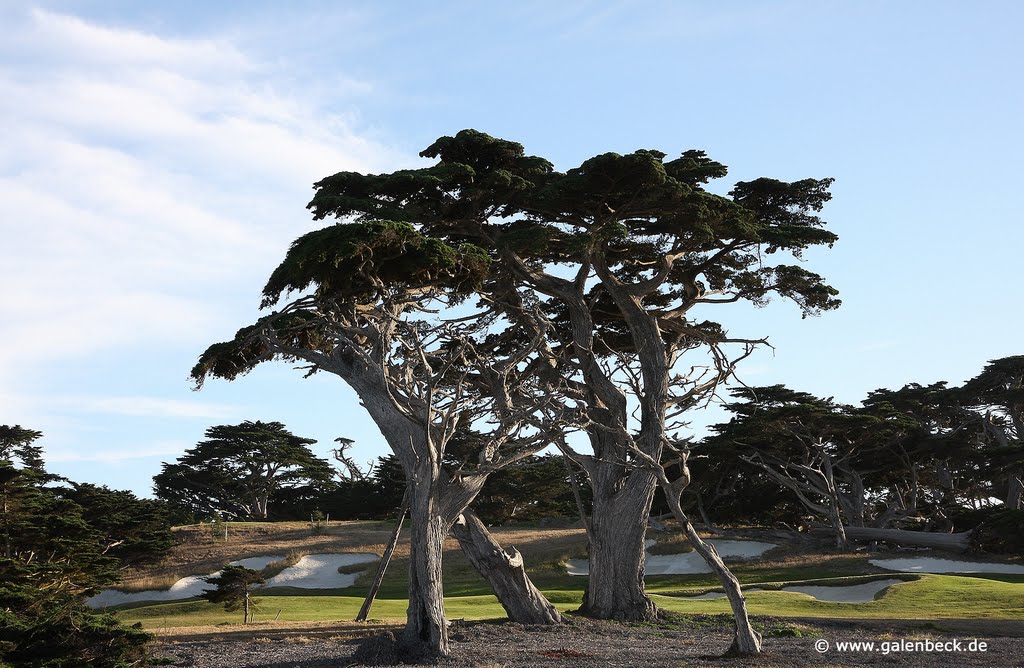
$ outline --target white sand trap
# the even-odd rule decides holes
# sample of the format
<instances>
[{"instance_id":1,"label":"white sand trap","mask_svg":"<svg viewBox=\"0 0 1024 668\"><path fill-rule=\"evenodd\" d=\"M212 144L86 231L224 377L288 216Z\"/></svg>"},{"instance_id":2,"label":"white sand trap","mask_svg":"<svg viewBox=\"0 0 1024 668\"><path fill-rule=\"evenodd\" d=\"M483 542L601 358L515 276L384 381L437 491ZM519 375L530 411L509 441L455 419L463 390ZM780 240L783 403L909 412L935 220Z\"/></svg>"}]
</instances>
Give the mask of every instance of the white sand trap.
<instances>
[{"instance_id":1,"label":"white sand trap","mask_svg":"<svg viewBox=\"0 0 1024 668\"><path fill-rule=\"evenodd\" d=\"M869 560L871 564L888 570L912 573L983 573L1024 574L1024 565L1003 564L961 561L928 557L919 557L915 558L879 559Z\"/></svg>"},{"instance_id":2,"label":"white sand trap","mask_svg":"<svg viewBox=\"0 0 1024 668\"><path fill-rule=\"evenodd\" d=\"M356 580L359 573L342 574L338 572L338 567L373 562L381 558L375 554L313 554L302 557L298 562L267 581L266 587L284 586L311 589L329 589L350 587Z\"/></svg>"},{"instance_id":3,"label":"white sand trap","mask_svg":"<svg viewBox=\"0 0 1024 668\"><path fill-rule=\"evenodd\" d=\"M645 575L695 574L711 572L704 560L695 550L687 553L659 555L646 554ZM727 540L723 539L712 539L707 542L714 545L720 556L724 558L750 558L759 557L777 544L755 541ZM589 559L576 559L567 561L567 574L577 576L584 576L589 574ZM648 541L644 544L649 547L654 542Z\"/></svg>"},{"instance_id":4,"label":"white sand trap","mask_svg":"<svg viewBox=\"0 0 1024 668\"><path fill-rule=\"evenodd\" d=\"M840 603L865 603L874 601L877 593L904 581L896 579L884 579L856 585L834 586L826 586L797 585L784 587L781 591L788 592L803 593L820 601ZM707 593L686 598L694 600L700 599L707 600L726 598L724 592L707 592ZM769 590L755 587L743 590L745 594Z\"/></svg>"},{"instance_id":5,"label":"white sand trap","mask_svg":"<svg viewBox=\"0 0 1024 668\"><path fill-rule=\"evenodd\" d=\"M821 586L799 585L783 587L782 591L789 592L796 592L806 594L820 601L843 603L867 603L875 600L875 595L891 586L902 583L902 580L894 579L886 579L873 581L856 585L832 586Z\"/></svg>"},{"instance_id":6,"label":"white sand trap","mask_svg":"<svg viewBox=\"0 0 1024 668\"><path fill-rule=\"evenodd\" d=\"M103 608L132 602L147 601L167 601L184 600L200 596L204 590L212 587L202 579L218 575L220 571L205 576L188 576L177 581L167 590L148 590L137 592L124 592L113 589L105 590L87 600L86 605L95 608ZM270 563L284 559L282 555L265 555L228 562L232 565L239 565L255 570L261 570Z\"/></svg>"},{"instance_id":7,"label":"white sand trap","mask_svg":"<svg viewBox=\"0 0 1024 668\"><path fill-rule=\"evenodd\" d=\"M112 589L105 590L86 600L86 604L93 608L101 608L133 602L146 601L164 601L183 600L198 597L204 589L208 589L211 586L202 580L203 576L188 576L177 581L168 590L150 590L135 592L124 592Z\"/></svg>"}]
</instances>

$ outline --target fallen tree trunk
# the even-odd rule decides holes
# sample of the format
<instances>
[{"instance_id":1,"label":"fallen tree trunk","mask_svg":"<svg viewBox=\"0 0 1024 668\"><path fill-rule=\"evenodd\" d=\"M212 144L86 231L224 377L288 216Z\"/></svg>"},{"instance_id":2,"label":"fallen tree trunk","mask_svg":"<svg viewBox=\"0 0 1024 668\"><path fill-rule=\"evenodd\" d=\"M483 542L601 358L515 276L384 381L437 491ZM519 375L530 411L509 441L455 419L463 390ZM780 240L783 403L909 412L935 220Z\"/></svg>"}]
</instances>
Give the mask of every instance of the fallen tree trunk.
<instances>
[{"instance_id":1,"label":"fallen tree trunk","mask_svg":"<svg viewBox=\"0 0 1024 668\"><path fill-rule=\"evenodd\" d=\"M939 533L893 529L844 526L847 539L859 541L882 541L900 545L932 548L953 551L964 551L968 548L970 539L970 531L958 533ZM815 527L813 532L818 533L832 532L831 527Z\"/></svg>"},{"instance_id":2,"label":"fallen tree trunk","mask_svg":"<svg viewBox=\"0 0 1024 668\"><path fill-rule=\"evenodd\" d=\"M467 508L452 526L451 533L459 542L463 551L474 567L488 581L511 621L527 624L560 624L562 620L560 613L533 584L526 573L522 556L514 547L507 552L494 539L476 515Z\"/></svg>"}]
</instances>

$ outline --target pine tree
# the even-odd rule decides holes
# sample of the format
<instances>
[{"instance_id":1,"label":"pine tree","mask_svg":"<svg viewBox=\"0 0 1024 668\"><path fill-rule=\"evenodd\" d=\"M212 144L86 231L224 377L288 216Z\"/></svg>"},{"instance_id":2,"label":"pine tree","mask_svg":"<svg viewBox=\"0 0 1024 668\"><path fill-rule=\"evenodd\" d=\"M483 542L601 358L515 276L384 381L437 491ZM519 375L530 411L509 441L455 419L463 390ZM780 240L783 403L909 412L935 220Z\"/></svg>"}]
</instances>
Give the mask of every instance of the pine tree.
<instances>
[{"instance_id":1,"label":"pine tree","mask_svg":"<svg viewBox=\"0 0 1024 668\"><path fill-rule=\"evenodd\" d=\"M251 595L251 590L254 586L266 583L258 571L235 565L225 565L223 569L217 574L204 578L204 581L216 587L216 589L206 590L201 594L202 598L214 603L224 603L224 609L231 612L243 609L243 624L253 620L253 609L254 601Z\"/></svg>"}]
</instances>

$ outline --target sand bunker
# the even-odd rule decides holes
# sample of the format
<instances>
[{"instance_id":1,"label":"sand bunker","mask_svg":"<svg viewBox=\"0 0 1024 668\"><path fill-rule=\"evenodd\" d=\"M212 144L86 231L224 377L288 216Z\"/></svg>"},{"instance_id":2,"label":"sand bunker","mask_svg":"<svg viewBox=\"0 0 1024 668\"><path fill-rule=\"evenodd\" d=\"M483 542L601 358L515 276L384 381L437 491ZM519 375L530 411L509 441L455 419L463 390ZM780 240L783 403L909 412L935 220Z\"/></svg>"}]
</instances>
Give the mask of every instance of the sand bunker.
<instances>
[{"instance_id":1,"label":"sand bunker","mask_svg":"<svg viewBox=\"0 0 1024 668\"><path fill-rule=\"evenodd\" d=\"M124 592L113 589L105 590L85 601L87 605L94 608L101 608L133 602L146 601L163 601L182 600L199 597L205 589L212 588L202 579L221 573L218 571L206 576L189 576L178 580L167 590L149 590L137 592ZM270 563L284 559L282 555L265 555L228 562L232 565L239 565L255 570L262 570Z\"/></svg>"},{"instance_id":2,"label":"sand bunker","mask_svg":"<svg viewBox=\"0 0 1024 668\"><path fill-rule=\"evenodd\" d=\"M884 579L856 585L834 586L827 586L795 585L785 587L780 591L802 593L808 595L820 601L840 603L865 603L875 601L875 595L893 585L904 581L896 579ZM725 598L727 596L722 592L709 592L704 594L686 598L697 600L709 600ZM770 590L755 587L743 590L745 594Z\"/></svg>"},{"instance_id":3,"label":"sand bunker","mask_svg":"<svg viewBox=\"0 0 1024 668\"><path fill-rule=\"evenodd\" d=\"M379 557L373 554L316 554L303 557L294 565L267 581L266 586L284 586L314 589L344 588L353 585L359 573L343 574L336 572L340 566L377 561ZM190 576L180 579L167 590L150 590L135 592L124 592L113 589L105 590L87 600L86 604L93 608L102 608L136 602L178 601L199 597L204 590L212 588L203 578L218 575L219 571L206 576ZM271 563L285 558L280 555L264 555L228 562L232 565L238 565L255 570L261 570Z\"/></svg>"},{"instance_id":4,"label":"sand bunker","mask_svg":"<svg viewBox=\"0 0 1024 668\"><path fill-rule=\"evenodd\" d=\"M696 551L686 553L659 555L646 554L645 575L667 575L704 573L711 572L704 560ZM777 544L755 541L712 539L707 542L714 545L720 556L726 559L733 558L752 558L759 557ZM567 561L567 574L577 576L584 576L589 574L589 559L575 559ZM649 540L644 543L648 548L655 543Z\"/></svg>"},{"instance_id":5,"label":"sand bunker","mask_svg":"<svg viewBox=\"0 0 1024 668\"><path fill-rule=\"evenodd\" d=\"M821 586L799 585L783 587L782 591L804 593L820 601L843 603L865 603L875 600L875 595L891 586L902 583L902 580L894 579L887 579L873 581L857 585L835 586Z\"/></svg>"},{"instance_id":6,"label":"sand bunker","mask_svg":"<svg viewBox=\"0 0 1024 668\"><path fill-rule=\"evenodd\" d=\"M343 574L338 572L339 567L363 563L372 563L380 558L375 554L314 554L302 557L298 562L267 581L266 587L284 586L311 589L329 589L350 587L354 583L360 573Z\"/></svg>"},{"instance_id":7,"label":"sand bunker","mask_svg":"<svg viewBox=\"0 0 1024 668\"><path fill-rule=\"evenodd\" d=\"M871 564L888 570L912 573L985 573L1024 574L1024 565L1003 564L961 561L928 557L919 557L915 558L877 559L869 560Z\"/></svg>"},{"instance_id":8,"label":"sand bunker","mask_svg":"<svg viewBox=\"0 0 1024 668\"><path fill-rule=\"evenodd\" d=\"M112 589L105 590L85 601L88 606L94 608L103 608L128 603L143 601L163 601L180 600L198 597L204 589L208 589L211 586L202 580L203 576L188 576L177 581L168 590L151 590L136 592L124 592Z\"/></svg>"}]
</instances>

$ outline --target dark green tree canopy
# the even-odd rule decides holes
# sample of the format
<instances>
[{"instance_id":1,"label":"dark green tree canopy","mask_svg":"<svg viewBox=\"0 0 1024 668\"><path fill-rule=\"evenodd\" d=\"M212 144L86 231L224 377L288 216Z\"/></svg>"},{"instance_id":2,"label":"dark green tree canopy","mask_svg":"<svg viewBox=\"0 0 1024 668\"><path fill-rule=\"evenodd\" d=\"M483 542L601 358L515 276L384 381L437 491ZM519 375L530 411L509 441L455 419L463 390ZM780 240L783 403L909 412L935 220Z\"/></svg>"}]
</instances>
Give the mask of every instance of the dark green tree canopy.
<instances>
[{"instance_id":1,"label":"dark green tree canopy","mask_svg":"<svg viewBox=\"0 0 1024 668\"><path fill-rule=\"evenodd\" d=\"M858 412L851 406L836 403L830 398L821 398L780 385L736 388L730 392L738 401L727 404L728 410L736 415L728 424L715 425L712 429L719 435L715 438L743 446L749 452L758 452L780 458L787 458L816 447L838 458L851 458L857 456L865 431L875 425L875 420Z\"/></svg>"},{"instance_id":2,"label":"dark green tree canopy","mask_svg":"<svg viewBox=\"0 0 1024 668\"><path fill-rule=\"evenodd\" d=\"M998 413L1004 422L1009 438L1024 439L1024 356L1010 356L989 362L980 374L966 382L960 390L961 399L966 403Z\"/></svg>"},{"instance_id":3,"label":"dark green tree canopy","mask_svg":"<svg viewBox=\"0 0 1024 668\"><path fill-rule=\"evenodd\" d=\"M232 379L273 358L295 361L299 358L281 351L285 348L329 354L337 348L336 336L340 334L350 341L371 346L373 329L391 330L402 314L432 302L457 303L470 294L486 278L490 260L485 250L468 243L450 243L423 235L408 223L383 220L371 220L340 224L313 231L296 240L263 289L262 308L269 308L290 293L312 293L291 303L282 312L274 312L251 325L240 329L232 340L209 346L192 370L191 377L199 388L207 376Z\"/></svg>"},{"instance_id":4,"label":"dark green tree canopy","mask_svg":"<svg viewBox=\"0 0 1024 668\"><path fill-rule=\"evenodd\" d=\"M263 307L273 306L286 292L303 292L312 285L316 286L316 296L322 300L339 301L368 301L385 294L418 289L442 283L454 294L464 294L476 287L486 273L489 261L486 251L469 244L449 245L438 239L425 237L408 223L382 220L373 220L365 222L335 225L307 233L294 242L285 259L273 273L263 291Z\"/></svg>"},{"instance_id":5,"label":"dark green tree canopy","mask_svg":"<svg viewBox=\"0 0 1024 668\"><path fill-rule=\"evenodd\" d=\"M317 182L317 193L309 205L316 219L333 218L372 221L385 216L419 225L424 232L454 242L468 241L499 255L503 248L534 268L551 263L604 263L618 278L644 290L643 296L654 304L669 305L681 299L727 300L746 299L763 304L771 292L796 300L806 315L839 306L835 290L825 285L821 277L795 265L767 266L763 256L783 249L797 255L813 245L831 245L837 238L816 214L829 199L830 179L807 179L791 183L766 178L737 183L727 198L705 191L703 184L726 175L726 168L695 149L670 162L661 151L640 150L628 155L601 154L562 174L544 159L526 155L522 146L468 129L452 137L443 137L421 154L440 160L435 166L378 176L343 172Z\"/></svg>"},{"instance_id":6,"label":"dark green tree canopy","mask_svg":"<svg viewBox=\"0 0 1024 668\"><path fill-rule=\"evenodd\" d=\"M74 492L62 484L64 479L46 472L40 447L33 443L42 435L36 430L0 425L0 572L0 665L64 668L83 666L113 668L139 662L147 635L138 627L122 627L112 615L97 615L83 604L86 597L118 579L118 568L125 563L108 550L118 541L97 522L91 521L88 510L71 498Z\"/></svg>"},{"instance_id":7,"label":"dark green tree canopy","mask_svg":"<svg viewBox=\"0 0 1024 668\"><path fill-rule=\"evenodd\" d=\"M7 462L12 466L19 462L23 469L42 473L44 466L42 456L42 447L33 444L43 435L40 431L24 428L19 425L0 425L0 461Z\"/></svg>"},{"instance_id":8,"label":"dark green tree canopy","mask_svg":"<svg viewBox=\"0 0 1024 668\"><path fill-rule=\"evenodd\" d=\"M326 484L334 477L334 470L327 461L315 456L308 447L316 440L295 436L279 422L246 421L237 425L222 425L209 428L206 433L207 439L188 451L173 464L164 464L161 473L154 478L156 496L204 516L212 514L224 514L235 517L267 518L269 505L275 492L281 489L313 484Z\"/></svg>"},{"instance_id":9,"label":"dark green tree canopy","mask_svg":"<svg viewBox=\"0 0 1024 668\"><path fill-rule=\"evenodd\" d=\"M153 499L139 499L130 491L115 490L87 483L72 483L71 487L61 494L81 507L83 518L95 529L102 533L107 554L118 559L122 564L137 565L157 561L165 555L175 541L169 528L174 524L175 516L171 507L164 501Z\"/></svg>"},{"instance_id":10,"label":"dark green tree canopy","mask_svg":"<svg viewBox=\"0 0 1024 668\"><path fill-rule=\"evenodd\" d=\"M244 609L244 622L249 623L252 613L252 605L251 588L262 585L266 582L260 572L238 565L228 565L224 566L220 572L203 579L208 584L213 585L215 589L207 589L202 592L201 597L213 603L222 603L225 610L231 612Z\"/></svg>"}]
</instances>

